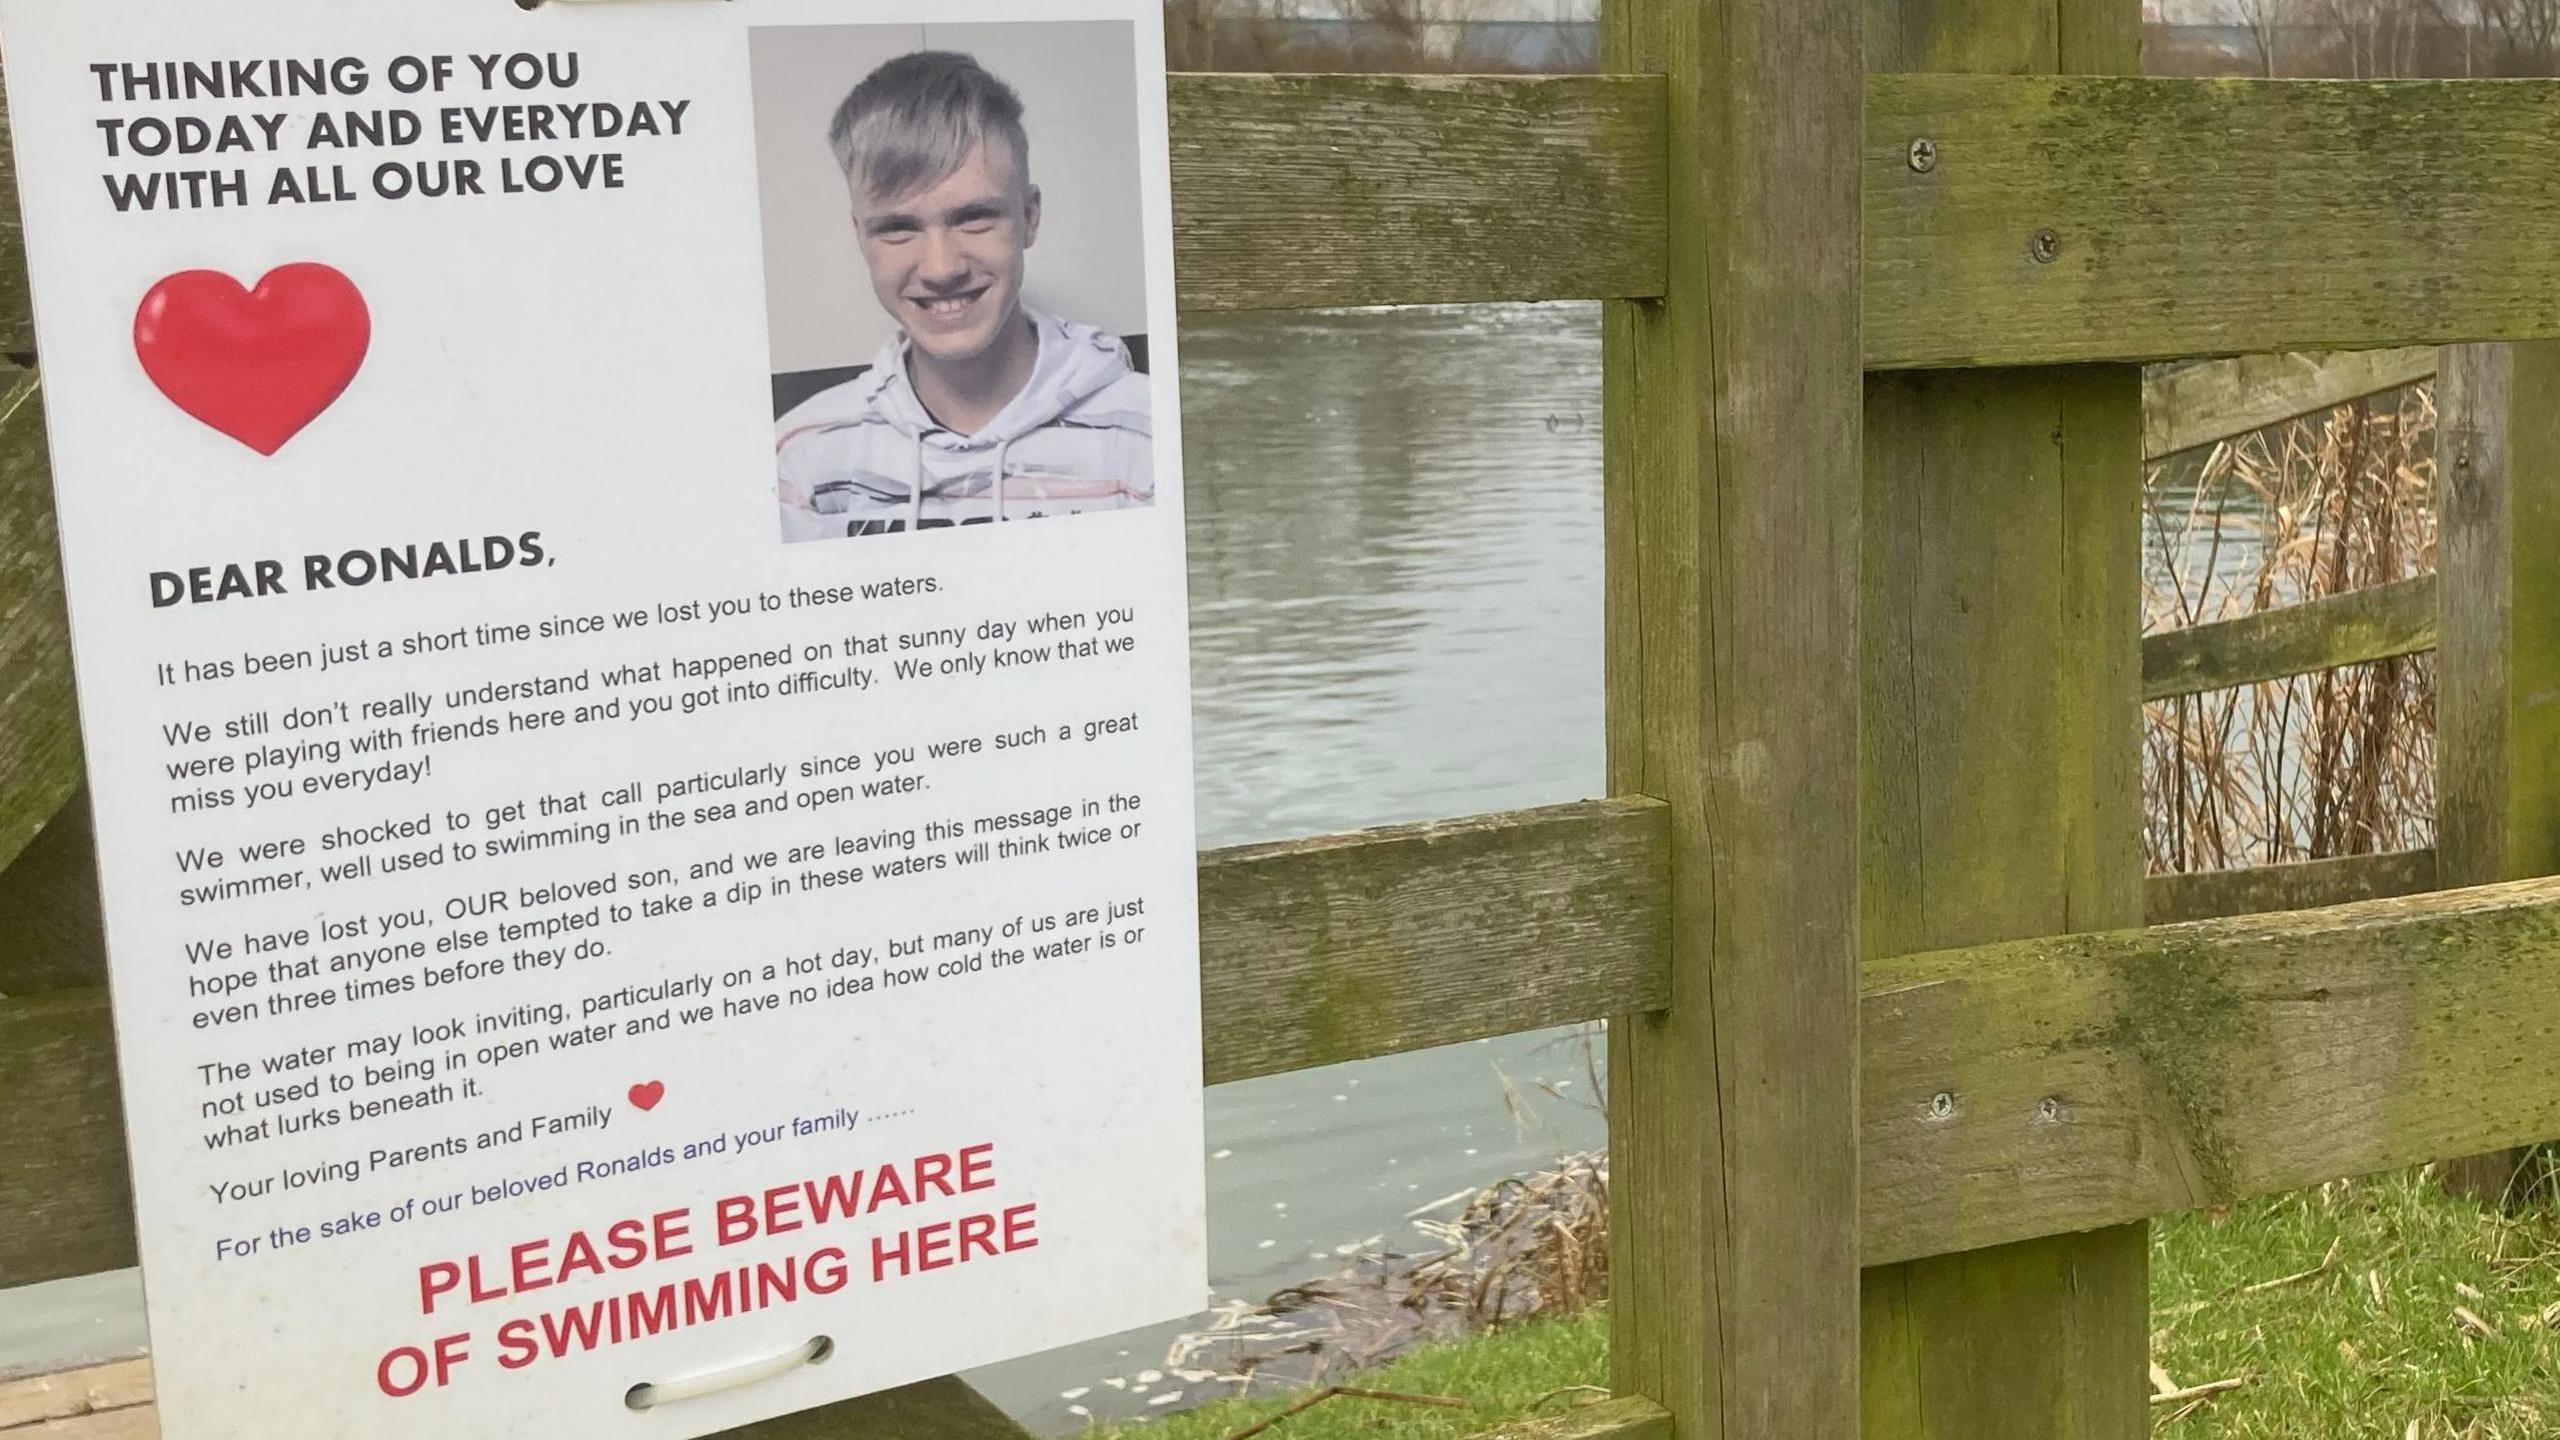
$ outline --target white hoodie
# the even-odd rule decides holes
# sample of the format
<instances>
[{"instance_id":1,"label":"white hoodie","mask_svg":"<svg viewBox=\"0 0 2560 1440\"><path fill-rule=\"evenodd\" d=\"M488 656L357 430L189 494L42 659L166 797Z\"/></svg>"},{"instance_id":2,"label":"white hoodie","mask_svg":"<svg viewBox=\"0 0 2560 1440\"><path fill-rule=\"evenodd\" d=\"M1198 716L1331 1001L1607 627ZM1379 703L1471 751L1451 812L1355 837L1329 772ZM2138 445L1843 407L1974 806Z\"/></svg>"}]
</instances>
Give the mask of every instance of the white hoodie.
<instances>
[{"instance_id":1,"label":"white hoodie","mask_svg":"<svg viewBox=\"0 0 2560 1440\"><path fill-rule=\"evenodd\" d=\"M821 392L789 411L777 424L778 485L785 540L813 540L1148 506L1154 499L1149 380L1135 371L1123 342L1103 331L1025 309L1039 340L1034 372L1022 391L977 435L962 436L934 421L916 395L907 368L909 341L901 334L884 346L874 367L854 379Z\"/></svg>"}]
</instances>

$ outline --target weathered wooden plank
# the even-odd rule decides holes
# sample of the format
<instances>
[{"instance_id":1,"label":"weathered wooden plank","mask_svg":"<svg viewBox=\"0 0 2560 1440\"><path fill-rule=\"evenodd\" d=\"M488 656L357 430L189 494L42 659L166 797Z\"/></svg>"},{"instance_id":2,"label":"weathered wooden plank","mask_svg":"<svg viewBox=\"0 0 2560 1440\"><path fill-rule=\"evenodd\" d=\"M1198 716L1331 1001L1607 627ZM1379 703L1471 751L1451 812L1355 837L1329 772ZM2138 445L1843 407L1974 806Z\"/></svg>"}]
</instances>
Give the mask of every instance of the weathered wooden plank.
<instances>
[{"instance_id":1,"label":"weathered wooden plank","mask_svg":"<svg viewBox=\"0 0 2560 1440\"><path fill-rule=\"evenodd\" d=\"M2139 700L2139 378L2128 366L2060 371L1879 375L1869 381L1865 660L1864 948L1879 956L2132 923L2141 919L2140 788L2135 739ZM1864 1429L1871 1440L1950 1435L1979 1439L2141 1434L2146 1247L2138 1226L1871 1269L1864 1278Z\"/></svg>"},{"instance_id":2,"label":"weathered wooden plank","mask_svg":"<svg viewBox=\"0 0 2560 1440\"><path fill-rule=\"evenodd\" d=\"M1201 863L1206 1074L1211 1083L1655 1008L1666 1003L1668 832L1665 808L1646 799L1575 804L1507 815L1207 853ZM0 1097L7 1097L11 1128L0 1169L0 1287L132 1265L134 1246L105 990L97 986L0 1000Z\"/></svg>"},{"instance_id":3,"label":"weathered wooden plank","mask_svg":"<svg viewBox=\"0 0 2560 1440\"><path fill-rule=\"evenodd\" d=\"M14 178L14 145L4 89L0 91L0 356L28 356L34 349L27 286L22 220Z\"/></svg>"},{"instance_id":4,"label":"weathered wooden plank","mask_svg":"<svg viewBox=\"0 0 2560 1440\"><path fill-rule=\"evenodd\" d=\"M1186 312L1354 305L1650 295L1661 291L1665 240L1663 93L1658 77L1521 77L1177 75L1170 82L1179 300Z\"/></svg>"},{"instance_id":5,"label":"weathered wooden plank","mask_svg":"<svg viewBox=\"0 0 2560 1440\"><path fill-rule=\"evenodd\" d=\"M57 1427L46 1433L88 1436L89 1430L80 1426L64 1426L62 1422L150 1405L153 1394L149 1362L144 1359L127 1359L73 1370L0 1382L0 1435L50 1424Z\"/></svg>"},{"instance_id":6,"label":"weathered wooden plank","mask_svg":"<svg viewBox=\"0 0 2560 1440\"><path fill-rule=\"evenodd\" d=\"M2145 922L2153 925L2321 907L2369 899L2412 895L2439 888L2437 854L2432 848L2384 854L2351 856L2231 870L2151 876L2146 883Z\"/></svg>"},{"instance_id":7,"label":"weathered wooden plank","mask_svg":"<svg viewBox=\"0 0 2560 1440\"><path fill-rule=\"evenodd\" d=\"M0 997L101 984L104 976L103 934L98 898L94 832L85 793L76 793L0 874L0 945Z\"/></svg>"},{"instance_id":8,"label":"weathered wooden plank","mask_svg":"<svg viewBox=\"0 0 2560 1440\"><path fill-rule=\"evenodd\" d=\"M2560 707L2551 702L2560 685L2560 402L2560 344L2452 346L2445 353L2439 392L2440 565L2444 576L2444 631L2437 678L2437 801L2441 881L2458 886L2560 872ZM2442 1170L2451 1188L2495 1198L2504 1194L2524 1156L2513 1152L2449 1157Z\"/></svg>"},{"instance_id":9,"label":"weathered wooden plank","mask_svg":"<svg viewBox=\"0 0 2560 1440\"><path fill-rule=\"evenodd\" d=\"M1584 1405L1563 1414L1518 1422L1476 1435L1472 1440L1673 1440L1674 1428L1670 1414L1648 1399L1630 1396Z\"/></svg>"},{"instance_id":10,"label":"weathered wooden plank","mask_svg":"<svg viewBox=\"0 0 2560 1440\"><path fill-rule=\"evenodd\" d=\"M0 1096L6 1100L7 1142L0 1150L0 1288L135 1264L132 1210L112 1035L104 990L81 989L0 1001Z\"/></svg>"},{"instance_id":11,"label":"weathered wooden plank","mask_svg":"<svg viewBox=\"0 0 2560 1440\"><path fill-rule=\"evenodd\" d=\"M36 374L0 366L0 866L7 866L62 805L79 781L80 758L40 394Z\"/></svg>"},{"instance_id":12,"label":"weathered wooden plank","mask_svg":"<svg viewBox=\"0 0 2560 1440\"><path fill-rule=\"evenodd\" d=\"M2560 1134L2560 1073L2547 1062L2560 1011L2560 881L2548 878L2316 910L2019 942L1870 962L1864 978L1865 1255L1871 1264L1964 1250L2204 1206Z\"/></svg>"},{"instance_id":13,"label":"weathered wooden plank","mask_svg":"<svg viewBox=\"0 0 2560 1440\"><path fill-rule=\"evenodd\" d=\"M2408 347L2370 351L2247 355L2168 366L2146 378L2144 459L2153 460L2237 437L2357 399L2430 379L2437 373L2437 347Z\"/></svg>"},{"instance_id":14,"label":"weathered wooden plank","mask_svg":"<svg viewBox=\"0 0 2560 1440\"><path fill-rule=\"evenodd\" d=\"M1862 26L1858 0L1618 0L1602 13L1605 64L1667 76L1672 256L1663 303L1610 306L1603 327L1610 598L1613 789L1663 797L1673 812L1672 1007L1665 1016L1623 1018L1611 1028L1614 1386L1661 1402L1686 1440L1845 1436L1856 1421L1857 1339L1855 1043L1859 413L1857 157Z\"/></svg>"},{"instance_id":15,"label":"weathered wooden plank","mask_svg":"<svg viewBox=\"0 0 2560 1440\"><path fill-rule=\"evenodd\" d=\"M2542 242L2560 222L2560 82L2364 82L1911 75L1871 82L1867 134L1867 357L1878 368L2080 362L2560 336L2560 250ZM1935 164L1923 174L1908 162L1911 141L1932 138Z\"/></svg>"},{"instance_id":16,"label":"weathered wooden plank","mask_svg":"<svg viewBox=\"0 0 2560 1440\"><path fill-rule=\"evenodd\" d=\"M1653 1008L1663 1003L1665 926L1657 903L1669 864L1663 808L1648 800L1597 802L1210 852L1200 859L1204 969L1235 1014L1258 1017L1248 1026L1211 1026L1206 1061L1211 1084L1605 1016L1620 1007ZM84 810L66 813L19 864L0 876L0 914L35 916L0 933L0 995L104 983L104 959L98 924L92 837ZM1460 936L1469 954L1464 966L1438 963ZM1551 1018L1520 1024L1523 1013Z\"/></svg>"},{"instance_id":17,"label":"weathered wooden plank","mask_svg":"<svg viewBox=\"0 0 2560 1440\"><path fill-rule=\"evenodd\" d=\"M1599 802L1204 854L1200 871L1207 1080L1217 1083L1657 1007L1666 1002L1667 927L1659 900L1668 884L1669 831L1663 806L1637 800Z\"/></svg>"},{"instance_id":18,"label":"weathered wooden plank","mask_svg":"<svg viewBox=\"0 0 2560 1440\"><path fill-rule=\"evenodd\" d=\"M892 1437L896 1440L1027 1440L1028 1433L958 1377L946 1377L726 1432L739 1440L839 1440L843 1437ZM22 1440L155 1440L159 1434L149 1360L138 1359L0 1384L0 1438Z\"/></svg>"},{"instance_id":19,"label":"weathered wooden plank","mask_svg":"<svg viewBox=\"0 0 2560 1440\"><path fill-rule=\"evenodd\" d=\"M160 1440L161 1433L155 1408L147 1405L110 1409L0 1432L10 1440Z\"/></svg>"},{"instance_id":20,"label":"weathered wooden plank","mask_svg":"<svg viewBox=\"0 0 2560 1440\"><path fill-rule=\"evenodd\" d=\"M2560 872L2560 708L2550 701L2560 682L2560 404L2560 344L2457 347L2448 351L2439 405L2443 632L2438 674L2439 849L2446 883L2460 885Z\"/></svg>"},{"instance_id":21,"label":"weathered wooden plank","mask_svg":"<svg viewBox=\"0 0 2560 1440\"><path fill-rule=\"evenodd\" d=\"M2138 371L2119 368L1872 377L1869 398L1863 899L1867 956L2138 923L2140 918L2139 563L2142 404ZM2147 1333L2147 1236L2140 1225L1874 1268L1862 1278L1862 1431L1867 1440L2126 1440L2149 1433L2141 1391ZM2138 10L2127 0L1869 0L1870 26L1893 24L1899 49L1869 56L1878 71L2123 72L2138 68ZM1901 138L1900 168L1913 170L1912 134Z\"/></svg>"},{"instance_id":22,"label":"weathered wooden plank","mask_svg":"<svg viewBox=\"0 0 2560 1440\"><path fill-rule=\"evenodd\" d=\"M2439 577L2425 574L2216 623L2156 633L2142 640L2144 700L2159 700L2427 651L2439 645Z\"/></svg>"},{"instance_id":23,"label":"weathered wooden plank","mask_svg":"<svg viewBox=\"0 0 2560 1440\"><path fill-rule=\"evenodd\" d=\"M1863 720L1863 945L1873 956L2136 923L2142 910L2138 750L2139 463L2134 441L2138 378L2128 367L2106 369L1877 376L1868 383Z\"/></svg>"}]
</instances>

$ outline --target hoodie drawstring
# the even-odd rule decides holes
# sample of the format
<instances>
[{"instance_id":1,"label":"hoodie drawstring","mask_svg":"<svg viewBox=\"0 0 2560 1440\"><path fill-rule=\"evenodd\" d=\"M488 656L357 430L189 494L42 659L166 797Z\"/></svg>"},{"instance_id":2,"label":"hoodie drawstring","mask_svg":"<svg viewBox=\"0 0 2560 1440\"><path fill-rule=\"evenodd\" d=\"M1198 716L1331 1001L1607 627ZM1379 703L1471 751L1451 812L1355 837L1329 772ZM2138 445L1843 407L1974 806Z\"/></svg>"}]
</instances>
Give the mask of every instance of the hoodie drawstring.
<instances>
[{"instance_id":1,"label":"hoodie drawstring","mask_svg":"<svg viewBox=\"0 0 2560 1440\"><path fill-rule=\"evenodd\" d=\"M924 486L927 469L927 448L923 431L918 431L914 439L914 475L911 485L910 509L907 529L909 533L916 533L921 527Z\"/></svg>"},{"instance_id":2,"label":"hoodie drawstring","mask_svg":"<svg viewBox=\"0 0 2560 1440\"><path fill-rule=\"evenodd\" d=\"M929 452L925 437L920 432L913 443L915 460L911 488L907 529L911 533L920 530ZM1011 438L997 442L993 456L993 496L994 518L999 521L1005 520L1005 490Z\"/></svg>"}]
</instances>

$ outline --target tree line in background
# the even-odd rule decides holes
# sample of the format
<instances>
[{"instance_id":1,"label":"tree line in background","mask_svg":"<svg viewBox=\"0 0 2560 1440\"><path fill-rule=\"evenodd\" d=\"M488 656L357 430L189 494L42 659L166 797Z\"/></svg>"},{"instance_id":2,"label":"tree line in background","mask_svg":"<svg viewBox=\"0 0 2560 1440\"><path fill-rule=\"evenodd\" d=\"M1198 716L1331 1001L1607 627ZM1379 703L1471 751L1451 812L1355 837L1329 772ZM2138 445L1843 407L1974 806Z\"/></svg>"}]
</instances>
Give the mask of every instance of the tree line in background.
<instances>
[{"instance_id":1,"label":"tree line in background","mask_svg":"<svg viewBox=\"0 0 2560 1440\"><path fill-rule=\"evenodd\" d=\"M2560 0L2222 0L2223 26L2151 25L2146 38L2146 71L2169 75L2252 74L2267 77L2341 78L2549 76L2560 73Z\"/></svg>"},{"instance_id":2,"label":"tree line in background","mask_svg":"<svg viewBox=\"0 0 2560 1440\"><path fill-rule=\"evenodd\" d=\"M1221 71L1453 73L1586 72L1597 68L1597 28L1587 23L1517 18L1517 0L1216 0L1165 0L1168 59L1173 69Z\"/></svg>"},{"instance_id":3,"label":"tree line in background","mask_svg":"<svg viewBox=\"0 0 2560 1440\"><path fill-rule=\"evenodd\" d=\"M2560 75L2560 0L2220 0L2216 23L2148 23L2144 66L2150 74L2344 78ZM1581 72L1597 66L1597 29L1587 21L1522 17L1560 8L1506 0L1165 0L1169 56L1174 69L1234 71Z\"/></svg>"}]
</instances>

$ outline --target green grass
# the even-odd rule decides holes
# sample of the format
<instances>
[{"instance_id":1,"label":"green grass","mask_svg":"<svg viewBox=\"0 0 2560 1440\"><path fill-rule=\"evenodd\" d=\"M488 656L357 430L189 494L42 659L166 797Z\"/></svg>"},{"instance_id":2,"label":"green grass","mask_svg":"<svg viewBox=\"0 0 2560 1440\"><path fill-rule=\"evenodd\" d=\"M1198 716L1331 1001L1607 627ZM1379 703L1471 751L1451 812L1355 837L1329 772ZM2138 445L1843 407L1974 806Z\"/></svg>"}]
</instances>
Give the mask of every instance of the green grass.
<instances>
[{"instance_id":1,"label":"green grass","mask_svg":"<svg viewBox=\"0 0 2560 1440\"><path fill-rule=\"evenodd\" d=\"M2249 1374L2253 1382L2174 1423L2162 1413L2157 1434L2230 1440L2403 1440L2413 1432L2425 1440L2523 1440L2560 1434L2560 1216L2548 1207L2511 1218L2445 1195L2429 1180L2403 1175L2254 1202L2222 1216L2186 1215L2160 1224L2154 1245L2154 1358L2181 1387ZM2337 1261L2313 1278L2247 1294L2246 1287L2319 1268L2335 1243ZM2495 1333L2473 1331L2455 1312L2460 1306Z\"/></svg>"},{"instance_id":2,"label":"green grass","mask_svg":"<svg viewBox=\"0 0 2560 1440\"><path fill-rule=\"evenodd\" d=\"M2444 1195L2429 1179L2403 1174L2163 1221L2154 1231L2154 1360L2179 1387L2247 1376L2250 1382L2182 1414L2182 1405L2155 1407L2155 1435L2200 1440L2407 1440L2413 1421L2420 1440L2545 1440L2560 1435L2560 1212L2548 1207L2510 1218ZM1606 1320L1597 1314L1532 1326L1420 1352L1342 1383L1469 1399L1467 1411L1345 1398L1330 1400L1263 1433L1270 1440L1456 1440L1521 1415L1542 1396L1547 1414L1583 1398L1554 1391L1606 1382ZM1293 1395L1222 1402L1184 1414L1098 1432L1115 1440L1219 1440L1286 1407ZM2471 1330L2455 1310L2467 1310L2494 1333Z\"/></svg>"}]
</instances>

